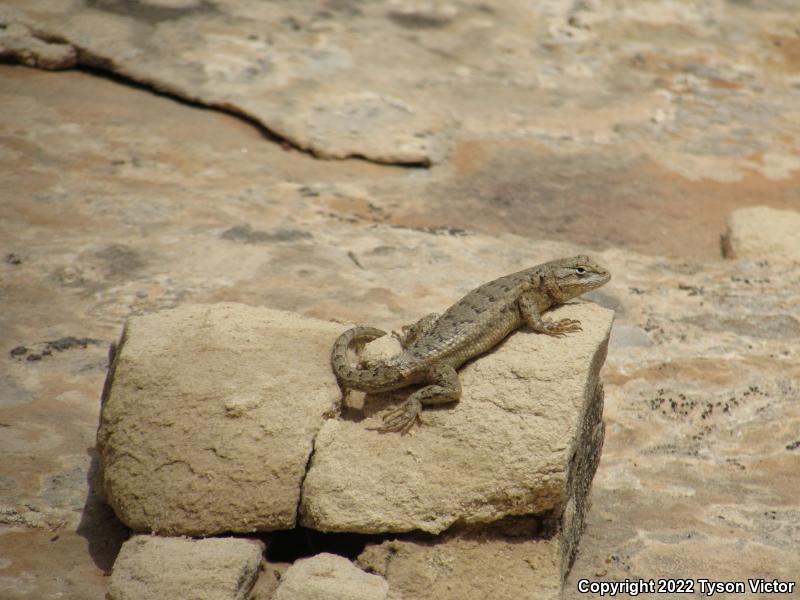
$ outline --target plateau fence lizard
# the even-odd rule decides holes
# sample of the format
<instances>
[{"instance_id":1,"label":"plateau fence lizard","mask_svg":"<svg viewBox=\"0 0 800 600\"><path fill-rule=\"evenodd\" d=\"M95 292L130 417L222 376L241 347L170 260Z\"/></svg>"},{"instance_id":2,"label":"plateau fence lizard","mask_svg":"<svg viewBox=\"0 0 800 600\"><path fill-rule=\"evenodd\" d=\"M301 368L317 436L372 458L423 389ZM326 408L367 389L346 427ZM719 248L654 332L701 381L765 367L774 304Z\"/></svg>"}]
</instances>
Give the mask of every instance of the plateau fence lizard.
<instances>
[{"instance_id":1,"label":"plateau fence lizard","mask_svg":"<svg viewBox=\"0 0 800 600\"><path fill-rule=\"evenodd\" d=\"M603 285L610 280L610 272L587 257L582 255L552 261L503 277L482 285L470 292L441 315L429 314L413 325L402 328L401 334L396 334L403 348L402 352L376 365L363 368L349 364L347 353L351 346L360 345L386 335L385 331L369 327L355 327L344 332L334 343L331 357L332 367L343 388L374 392L385 392L416 384L428 384L410 395L404 404L386 414L378 431L407 433L416 422L421 423L422 406L458 401L462 392L456 369L472 358L494 347L513 331L525 325L536 332L558 337L581 330L580 322L572 319L553 321L541 317L546 310Z\"/></svg>"}]
</instances>

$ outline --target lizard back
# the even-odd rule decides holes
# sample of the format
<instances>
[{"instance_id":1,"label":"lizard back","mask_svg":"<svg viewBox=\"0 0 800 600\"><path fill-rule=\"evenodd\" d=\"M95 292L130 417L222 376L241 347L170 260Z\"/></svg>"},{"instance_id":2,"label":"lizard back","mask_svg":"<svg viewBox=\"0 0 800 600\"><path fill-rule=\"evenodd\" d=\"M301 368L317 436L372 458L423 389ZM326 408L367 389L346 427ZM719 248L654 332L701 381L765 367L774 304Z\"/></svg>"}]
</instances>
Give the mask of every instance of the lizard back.
<instances>
[{"instance_id":1,"label":"lizard back","mask_svg":"<svg viewBox=\"0 0 800 600\"><path fill-rule=\"evenodd\" d=\"M452 306L436 321L432 328L389 362L396 365L444 362L457 368L470 359L489 350L522 325L522 319L516 301L520 294L531 287L526 270L484 284L473 290Z\"/></svg>"}]
</instances>

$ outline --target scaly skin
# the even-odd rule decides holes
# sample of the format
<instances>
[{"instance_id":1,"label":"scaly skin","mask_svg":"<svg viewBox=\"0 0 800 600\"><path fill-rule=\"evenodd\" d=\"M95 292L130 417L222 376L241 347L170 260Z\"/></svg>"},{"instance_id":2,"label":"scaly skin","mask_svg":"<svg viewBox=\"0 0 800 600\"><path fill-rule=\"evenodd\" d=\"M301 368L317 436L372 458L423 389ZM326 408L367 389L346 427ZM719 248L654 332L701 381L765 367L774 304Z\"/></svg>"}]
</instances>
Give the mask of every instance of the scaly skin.
<instances>
[{"instance_id":1,"label":"scaly skin","mask_svg":"<svg viewBox=\"0 0 800 600\"><path fill-rule=\"evenodd\" d=\"M412 394L403 405L384 416L384 425L376 430L407 433L416 422L421 423L421 406L458 401L461 391L456 369L472 358L490 350L513 331L525 325L534 331L557 337L581 330L580 321L565 319L556 322L542 318L542 312L605 284L610 280L610 273L585 255L552 261L494 280L475 289L448 309L442 316L428 315L413 325L405 327L398 336L404 348L401 353L371 368L353 367L346 358L350 345L366 343L386 334L381 330L368 327L355 327L343 333L334 343L331 360L334 371L343 387L370 392L384 392L419 383L429 384Z\"/></svg>"}]
</instances>

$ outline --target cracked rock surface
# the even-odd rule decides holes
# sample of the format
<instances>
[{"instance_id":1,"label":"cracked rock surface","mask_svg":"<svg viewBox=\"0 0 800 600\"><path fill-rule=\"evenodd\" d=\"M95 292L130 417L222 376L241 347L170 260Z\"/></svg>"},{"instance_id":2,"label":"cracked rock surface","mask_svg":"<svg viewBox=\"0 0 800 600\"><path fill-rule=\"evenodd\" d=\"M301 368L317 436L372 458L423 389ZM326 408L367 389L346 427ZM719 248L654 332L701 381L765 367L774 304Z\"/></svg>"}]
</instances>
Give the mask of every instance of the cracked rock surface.
<instances>
[{"instance_id":1,"label":"cracked rock surface","mask_svg":"<svg viewBox=\"0 0 800 600\"><path fill-rule=\"evenodd\" d=\"M637 1L610 3L573 1L478 3L468 0L434 3L399 0L388 3L232 0L178 2L109 0L6 0L0 10L0 26L27 26L40 41L56 40L73 48L79 64L108 71L177 96L251 118L288 143L324 158L363 157L377 162L407 164L443 162L463 141L527 137L543 148L572 149L576 155L590 145L626 147L624 162L639 170L652 162L697 181L713 173L731 182L751 171L766 176L786 176L800 165L790 131L797 135L796 121L787 129L770 114L794 114L798 90L783 83L798 72L796 25L791 9L779 2L749 3L702 0L686 3L649 2L644 10Z\"/></svg>"}]
</instances>

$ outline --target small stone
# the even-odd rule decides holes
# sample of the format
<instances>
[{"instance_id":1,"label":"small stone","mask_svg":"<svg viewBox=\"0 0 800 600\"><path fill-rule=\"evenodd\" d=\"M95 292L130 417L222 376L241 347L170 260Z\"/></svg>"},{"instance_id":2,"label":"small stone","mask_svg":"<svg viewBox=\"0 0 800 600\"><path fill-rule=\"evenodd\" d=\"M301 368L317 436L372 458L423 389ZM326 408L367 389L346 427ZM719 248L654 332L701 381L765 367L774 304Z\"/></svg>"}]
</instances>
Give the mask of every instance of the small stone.
<instances>
[{"instance_id":1,"label":"small stone","mask_svg":"<svg viewBox=\"0 0 800 600\"><path fill-rule=\"evenodd\" d=\"M383 577L365 572L343 557L327 553L323 553L312 557L298 560L286 570L281 579L281 583L273 596L273 600L384 600L388 597L389 585Z\"/></svg>"},{"instance_id":2,"label":"small stone","mask_svg":"<svg viewBox=\"0 0 800 600\"><path fill-rule=\"evenodd\" d=\"M245 600L257 577L265 545L258 540L225 538L211 538L198 540L139 535L124 542L113 568L107 596L108 600L160 600L172 598L201 598L205 600Z\"/></svg>"},{"instance_id":3,"label":"small stone","mask_svg":"<svg viewBox=\"0 0 800 600\"><path fill-rule=\"evenodd\" d=\"M726 232L721 237L722 254L725 258L738 259L771 260L800 262L800 212L774 209L764 206L737 209L729 215Z\"/></svg>"}]
</instances>

